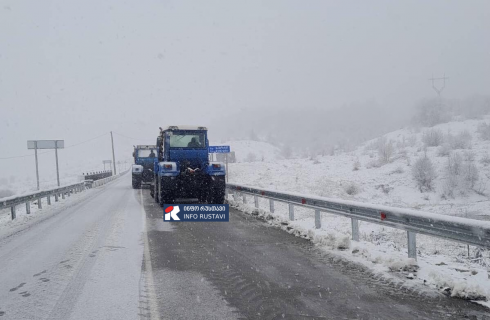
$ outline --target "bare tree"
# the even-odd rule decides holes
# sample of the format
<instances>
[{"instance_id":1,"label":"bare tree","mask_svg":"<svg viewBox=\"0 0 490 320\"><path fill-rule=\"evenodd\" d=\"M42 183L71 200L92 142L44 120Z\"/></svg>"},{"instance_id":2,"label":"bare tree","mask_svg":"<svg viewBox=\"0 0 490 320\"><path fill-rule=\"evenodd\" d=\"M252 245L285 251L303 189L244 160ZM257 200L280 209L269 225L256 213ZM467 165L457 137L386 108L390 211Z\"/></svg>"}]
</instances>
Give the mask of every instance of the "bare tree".
<instances>
[{"instance_id":1,"label":"bare tree","mask_svg":"<svg viewBox=\"0 0 490 320\"><path fill-rule=\"evenodd\" d=\"M433 191L433 183L436 177L436 173L433 165L431 160L426 156L425 156L418 159L414 164L412 168L412 174L419 188L420 192L427 191Z\"/></svg>"},{"instance_id":2,"label":"bare tree","mask_svg":"<svg viewBox=\"0 0 490 320\"><path fill-rule=\"evenodd\" d=\"M383 138L379 138L377 142L377 146L380 163L384 163L383 164L391 162L391 159L394 153L395 149L392 141L390 140L388 141L386 137L381 137Z\"/></svg>"},{"instance_id":3,"label":"bare tree","mask_svg":"<svg viewBox=\"0 0 490 320\"><path fill-rule=\"evenodd\" d=\"M423 132L422 139L422 140L427 147L436 147L441 145L444 141L444 135L442 131L438 129L430 129Z\"/></svg>"}]
</instances>

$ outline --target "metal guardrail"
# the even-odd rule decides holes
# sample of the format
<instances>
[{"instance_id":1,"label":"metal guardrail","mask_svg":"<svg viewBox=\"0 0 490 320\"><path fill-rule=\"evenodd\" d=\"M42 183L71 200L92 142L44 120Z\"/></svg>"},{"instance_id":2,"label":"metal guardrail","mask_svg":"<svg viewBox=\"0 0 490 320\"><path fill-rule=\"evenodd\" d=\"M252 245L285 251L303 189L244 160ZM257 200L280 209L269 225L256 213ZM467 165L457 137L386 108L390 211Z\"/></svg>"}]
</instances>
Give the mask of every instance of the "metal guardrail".
<instances>
[{"instance_id":1,"label":"metal guardrail","mask_svg":"<svg viewBox=\"0 0 490 320\"><path fill-rule=\"evenodd\" d=\"M46 197L47 201L47 205L51 205L51 197L55 196L54 197L56 203L60 197L65 200L65 196L69 196L73 193L77 193L83 191L85 188L85 182L80 182L82 183L78 183L66 186L50 189L15 197L0 199L0 210L10 207L11 209L11 217L13 221L16 217L16 208L17 206L25 203L26 207L26 213L30 215L31 209L31 202L36 201L39 209L43 208L41 199Z\"/></svg>"},{"instance_id":2,"label":"metal guardrail","mask_svg":"<svg viewBox=\"0 0 490 320\"><path fill-rule=\"evenodd\" d=\"M121 175L127 172L127 171L123 173L118 175L110 176L109 177L97 180L85 180L85 184L86 183L88 188L98 187L116 179L117 178Z\"/></svg>"},{"instance_id":3,"label":"metal guardrail","mask_svg":"<svg viewBox=\"0 0 490 320\"><path fill-rule=\"evenodd\" d=\"M120 174L99 180L86 180L83 182L61 187L45 190L19 196L14 196L6 198L0 199L0 210L11 207L11 217L13 221L16 217L16 208L18 205L25 204L26 208L26 213L30 215L31 209L31 202L36 201L39 209L42 209L42 199L47 198L47 204L51 206L51 197L54 197L56 203L59 199L60 196L63 200L67 196L69 196L73 193L81 192L89 188L98 187L116 179L127 172L127 171Z\"/></svg>"},{"instance_id":4,"label":"metal guardrail","mask_svg":"<svg viewBox=\"0 0 490 320\"><path fill-rule=\"evenodd\" d=\"M85 174L83 174L85 180L97 180L105 178L112 176L112 171L108 170L106 171L96 172L92 172Z\"/></svg>"},{"instance_id":5,"label":"metal guardrail","mask_svg":"<svg viewBox=\"0 0 490 320\"><path fill-rule=\"evenodd\" d=\"M417 233L455 241L467 244L490 248L490 222L450 216L407 209L377 205L319 197L252 187L229 183L226 191L233 193L236 202L238 193L242 194L246 204L246 194L253 195L255 207L259 208L258 197L268 198L270 202L270 211L274 213L274 200L289 204L289 219L294 221L294 205L315 209L315 228L321 228L321 212L325 212L340 215L351 218L352 222L352 240L359 241L359 220L375 223L407 231L408 251L408 257L417 259L416 238Z\"/></svg>"}]
</instances>

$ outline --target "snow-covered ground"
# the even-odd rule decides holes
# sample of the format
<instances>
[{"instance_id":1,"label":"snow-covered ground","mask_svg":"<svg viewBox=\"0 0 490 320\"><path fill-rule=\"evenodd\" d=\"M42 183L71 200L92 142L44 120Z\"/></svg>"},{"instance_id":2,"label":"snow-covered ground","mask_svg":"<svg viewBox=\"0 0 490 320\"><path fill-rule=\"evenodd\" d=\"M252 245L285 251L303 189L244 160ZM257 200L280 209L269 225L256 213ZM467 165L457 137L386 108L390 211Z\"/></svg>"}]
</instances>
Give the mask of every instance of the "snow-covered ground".
<instances>
[{"instance_id":1,"label":"snow-covered ground","mask_svg":"<svg viewBox=\"0 0 490 320\"><path fill-rule=\"evenodd\" d=\"M490 151L490 141L481 139L477 129L482 122L490 123L487 118L482 120L470 120L441 124L431 128L405 128L385 135L386 142L391 141L393 152L388 163L380 164L378 151L376 147L378 140L369 141L352 152L306 158L283 159L277 147L272 146L266 151L266 142L236 141L227 142L236 153L239 162L228 166L230 182L279 190L407 208L455 216L486 220L490 220L490 203L486 188L489 183L490 169L487 157ZM418 235L417 242L419 254L418 272L406 272L415 274L413 282L434 286L447 291L454 296L470 298L490 298L490 283L488 279L488 269L490 265L489 251L470 246L469 248L465 245L439 239ZM361 243L352 245L351 249L340 253L350 258L365 263L376 270L390 270L393 265L410 263L406 258L406 235L404 231L361 222ZM445 193L446 176L448 157L441 150L444 146L426 147L422 136L430 129L440 130L445 140L442 144L447 148L447 141L461 133L466 135L467 148L451 150L451 154L459 154L465 163L472 163L477 167L479 178L473 188L457 190L452 198ZM313 212L309 210L298 210L296 215L297 220L291 224L295 230L312 238L321 237L314 241L331 247L338 240L350 235L350 219L323 213L323 229L314 231ZM425 155L432 161L436 174L432 191L420 191L412 175L414 162ZM287 219L287 208L278 204L275 209ZM272 160L270 156L262 159L263 154L274 155ZM267 208L265 202L261 208Z\"/></svg>"}]
</instances>

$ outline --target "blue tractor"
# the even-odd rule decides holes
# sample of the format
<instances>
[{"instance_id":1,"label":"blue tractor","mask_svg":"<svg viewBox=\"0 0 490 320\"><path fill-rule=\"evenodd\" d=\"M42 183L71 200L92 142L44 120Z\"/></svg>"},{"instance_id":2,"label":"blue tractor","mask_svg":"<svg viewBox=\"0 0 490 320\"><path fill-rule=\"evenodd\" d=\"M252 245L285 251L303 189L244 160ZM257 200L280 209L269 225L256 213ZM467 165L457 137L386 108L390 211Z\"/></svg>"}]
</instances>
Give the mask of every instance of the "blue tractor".
<instances>
[{"instance_id":1,"label":"blue tractor","mask_svg":"<svg viewBox=\"0 0 490 320\"><path fill-rule=\"evenodd\" d=\"M224 203L226 182L225 177L226 171L223 163L209 161L208 150L209 145L206 127L179 126L170 126L166 128L160 128L160 132L157 138L157 159L154 164L154 178L152 187L150 191L156 202L161 205L173 203L178 199L197 199L200 203L220 204Z\"/></svg>"},{"instance_id":2,"label":"blue tractor","mask_svg":"<svg viewBox=\"0 0 490 320\"><path fill-rule=\"evenodd\" d=\"M142 185L150 185L153 180L153 176L154 164L157 158L156 146L152 145L135 145L133 154L134 160L134 164L132 170L132 186L136 189L141 188Z\"/></svg>"}]
</instances>

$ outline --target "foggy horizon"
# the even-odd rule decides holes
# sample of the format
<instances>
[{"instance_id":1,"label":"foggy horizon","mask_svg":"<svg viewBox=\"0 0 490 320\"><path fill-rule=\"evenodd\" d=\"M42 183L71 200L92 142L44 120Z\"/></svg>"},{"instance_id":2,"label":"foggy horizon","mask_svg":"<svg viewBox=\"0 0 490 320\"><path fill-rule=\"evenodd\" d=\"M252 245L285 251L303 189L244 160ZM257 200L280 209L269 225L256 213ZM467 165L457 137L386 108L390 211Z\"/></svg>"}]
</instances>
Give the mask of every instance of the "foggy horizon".
<instances>
[{"instance_id":1,"label":"foggy horizon","mask_svg":"<svg viewBox=\"0 0 490 320\"><path fill-rule=\"evenodd\" d=\"M372 114L372 121L390 119L383 133L409 122L409 117L420 100L437 97L428 78L446 75L449 79L443 92L444 99L463 99L476 95L488 95L490 79L490 41L488 37L490 22L484 15L490 11L490 3L483 1L460 2L456 1L406 2L374 1L367 3L311 1L307 3L296 1L199 2L155 1L122 3L118 1L71 3L60 1L36 3L2 0L0 15L0 104L2 116L0 122L0 177L35 178L33 151L26 148L26 140L63 139L67 147L100 136L104 136L59 152L61 173L72 174L70 167L84 167L88 170L101 170L103 160L112 158L108 131L114 131L116 160L131 160L132 144L153 144L160 126L179 124L207 125L213 141L247 137L252 130L259 130L262 137L269 133L268 127L286 132L294 119L300 127L310 125L301 118L308 118L307 112L327 118L330 110L338 110L352 105L369 110L388 110L387 114ZM40 155L40 178L52 179L54 172L54 154ZM13 159L3 158L31 155Z\"/></svg>"}]
</instances>

